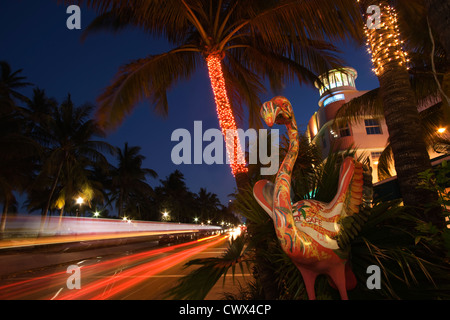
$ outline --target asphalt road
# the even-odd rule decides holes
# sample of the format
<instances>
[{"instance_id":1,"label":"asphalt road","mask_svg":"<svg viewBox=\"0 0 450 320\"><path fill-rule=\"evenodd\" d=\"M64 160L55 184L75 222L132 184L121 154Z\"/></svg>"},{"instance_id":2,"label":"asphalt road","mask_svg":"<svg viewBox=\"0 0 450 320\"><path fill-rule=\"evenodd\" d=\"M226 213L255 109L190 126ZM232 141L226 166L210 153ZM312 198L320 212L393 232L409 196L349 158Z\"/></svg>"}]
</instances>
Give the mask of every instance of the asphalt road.
<instances>
[{"instance_id":1,"label":"asphalt road","mask_svg":"<svg viewBox=\"0 0 450 320\"><path fill-rule=\"evenodd\" d=\"M197 240L165 246L158 246L153 242L132 244L68 253L24 252L0 256L0 283L0 300L154 300L167 299L165 292L174 286L180 278L191 270L182 267L187 261L198 258L213 257L221 255L228 246L228 239L223 235L217 235ZM234 287L228 280L228 288L219 287L207 297L211 299L219 299L222 289L232 291Z\"/></svg>"}]
</instances>

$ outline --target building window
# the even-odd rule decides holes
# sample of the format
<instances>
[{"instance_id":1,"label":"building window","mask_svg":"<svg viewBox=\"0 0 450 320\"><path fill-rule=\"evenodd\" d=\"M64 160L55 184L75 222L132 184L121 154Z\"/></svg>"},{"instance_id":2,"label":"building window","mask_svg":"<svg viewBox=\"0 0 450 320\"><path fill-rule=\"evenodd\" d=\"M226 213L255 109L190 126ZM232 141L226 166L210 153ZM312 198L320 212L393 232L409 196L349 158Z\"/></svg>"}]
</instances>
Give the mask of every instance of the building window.
<instances>
[{"instance_id":1,"label":"building window","mask_svg":"<svg viewBox=\"0 0 450 320\"><path fill-rule=\"evenodd\" d=\"M343 73L342 75L343 81L344 86L348 86L349 84L349 83L348 79L347 74Z\"/></svg>"},{"instance_id":2,"label":"building window","mask_svg":"<svg viewBox=\"0 0 450 320\"><path fill-rule=\"evenodd\" d=\"M345 100L345 98L344 94L335 94L337 95L333 95L328 98L324 100L323 105L324 107L331 103L342 100Z\"/></svg>"},{"instance_id":3,"label":"building window","mask_svg":"<svg viewBox=\"0 0 450 320\"><path fill-rule=\"evenodd\" d=\"M379 159L382 153L383 152L371 152L371 156L373 163L373 164L378 165Z\"/></svg>"},{"instance_id":4,"label":"building window","mask_svg":"<svg viewBox=\"0 0 450 320\"><path fill-rule=\"evenodd\" d=\"M365 125L366 131L368 135L377 134L382 134L381 130L381 126L378 120L374 119L365 119Z\"/></svg>"},{"instance_id":5,"label":"building window","mask_svg":"<svg viewBox=\"0 0 450 320\"><path fill-rule=\"evenodd\" d=\"M338 128L339 136L340 137L352 136L351 135L350 128L348 124L346 124Z\"/></svg>"}]
</instances>

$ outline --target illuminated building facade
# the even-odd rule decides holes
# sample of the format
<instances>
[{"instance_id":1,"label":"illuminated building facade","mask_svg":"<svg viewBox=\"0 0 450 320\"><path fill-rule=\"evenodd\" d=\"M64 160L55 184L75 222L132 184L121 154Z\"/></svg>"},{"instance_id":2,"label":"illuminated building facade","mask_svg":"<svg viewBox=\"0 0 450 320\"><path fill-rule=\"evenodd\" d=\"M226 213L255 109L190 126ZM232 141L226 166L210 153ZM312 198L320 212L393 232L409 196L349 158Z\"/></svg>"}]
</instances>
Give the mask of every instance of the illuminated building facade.
<instances>
[{"instance_id":1,"label":"illuminated building facade","mask_svg":"<svg viewBox=\"0 0 450 320\"><path fill-rule=\"evenodd\" d=\"M357 91L355 81L357 77L357 71L349 67L331 70L329 72L318 77L315 84L319 91L320 96L318 104L319 108L309 120L306 132L309 141L314 143L320 147L324 159L329 153L332 147L334 152L344 151L350 148L357 148L357 156L362 154L370 159L373 170L373 182L376 183L379 181L377 168L378 160L388 141L388 130L384 118L368 115L350 124L340 124L337 126L335 122L337 111L347 102L367 92L368 91ZM429 149L429 154L431 159L437 158L443 154ZM418 109L420 113L433 105L425 105L421 104ZM445 127L437 129L440 134L447 134ZM393 166L391 166L390 171L392 175L396 174Z\"/></svg>"},{"instance_id":2,"label":"illuminated building facade","mask_svg":"<svg viewBox=\"0 0 450 320\"><path fill-rule=\"evenodd\" d=\"M357 155L362 153L370 157L371 163L374 168L373 173L373 182L378 181L378 175L375 167L378 163L378 159L382 151L385 149L388 137L388 132L384 119L367 116L359 121L351 124L342 124L339 126L332 126L337 112L342 105L354 98L363 94L368 91L357 91L355 81L357 77L357 71L349 67L345 68L331 70L327 73L319 76L315 84L319 91L320 96L319 101L319 109L309 120L306 134L310 141L317 144L320 148L324 157L329 153L331 148L335 151L344 151L351 147L357 148Z\"/></svg>"}]
</instances>

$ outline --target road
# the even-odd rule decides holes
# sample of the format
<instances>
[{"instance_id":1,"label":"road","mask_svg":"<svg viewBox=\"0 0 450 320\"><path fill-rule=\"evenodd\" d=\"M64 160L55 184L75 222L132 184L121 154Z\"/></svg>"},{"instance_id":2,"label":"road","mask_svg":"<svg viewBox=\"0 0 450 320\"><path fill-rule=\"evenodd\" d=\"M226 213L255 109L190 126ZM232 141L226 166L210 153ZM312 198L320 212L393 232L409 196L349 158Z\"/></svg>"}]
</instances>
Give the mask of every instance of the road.
<instances>
[{"instance_id":1,"label":"road","mask_svg":"<svg viewBox=\"0 0 450 320\"><path fill-rule=\"evenodd\" d=\"M85 252L74 252L70 260L58 264L54 258L51 265L37 268L22 268L21 272L16 272L0 275L0 300L155 300L166 299L165 292L176 284L180 278L191 270L182 267L190 259L220 256L227 247L228 237L222 234L207 237L192 241L165 246L157 246L153 243L136 244L91 250L89 255ZM28 258L34 261L45 260L49 256L45 253L36 253ZM27 253L23 253L13 257L9 257L10 261L21 261ZM6 257L2 262L7 262Z\"/></svg>"}]
</instances>

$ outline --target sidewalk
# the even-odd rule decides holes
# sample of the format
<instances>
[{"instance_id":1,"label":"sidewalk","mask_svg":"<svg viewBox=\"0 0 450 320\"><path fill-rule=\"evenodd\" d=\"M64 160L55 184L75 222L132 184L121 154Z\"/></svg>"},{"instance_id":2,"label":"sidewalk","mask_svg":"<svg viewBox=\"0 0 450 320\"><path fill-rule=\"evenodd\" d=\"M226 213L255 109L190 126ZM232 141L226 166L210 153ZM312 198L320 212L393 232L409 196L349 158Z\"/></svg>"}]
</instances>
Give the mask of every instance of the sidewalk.
<instances>
[{"instance_id":1,"label":"sidewalk","mask_svg":"<svg viewBox=\"0 0 450 320\"><path fill-rule=\"evenodd\" d=\"M205 298L205 300L224 300L227 295L231 295L235 298L239 299L241 295L241 288L245 289L248 283L253 279L251 273L246 273L242 274L241 272L236 272L233 282L233 277L231 273L228 273L226 277L225 284L223 284L223 275L216 284L211 290Z\"/></svg>"}]
</instances>

